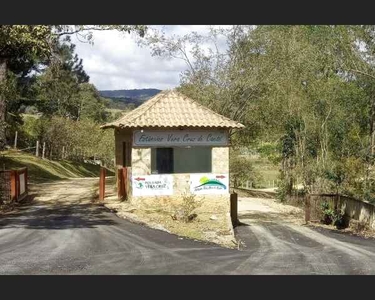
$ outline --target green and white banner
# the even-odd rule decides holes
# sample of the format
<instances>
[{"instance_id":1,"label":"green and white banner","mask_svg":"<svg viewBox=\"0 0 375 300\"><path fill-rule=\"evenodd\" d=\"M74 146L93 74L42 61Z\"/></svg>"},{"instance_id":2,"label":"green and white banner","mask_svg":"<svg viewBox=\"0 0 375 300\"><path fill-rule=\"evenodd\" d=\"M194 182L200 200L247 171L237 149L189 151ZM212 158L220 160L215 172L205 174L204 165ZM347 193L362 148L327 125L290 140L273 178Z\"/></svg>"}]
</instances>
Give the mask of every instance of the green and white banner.
<instances>
[{"instance_id":1,"label":"green and white banner","mask_svg":"<svg viewBox=\"0 0 375 300\"><path fill-rule=\"evenodd\" d=\"M210 174L190 174L190 192L194 194L229 194L229 178L228 174L214 174L208 173Z\"/></svg>"}]
</instances>

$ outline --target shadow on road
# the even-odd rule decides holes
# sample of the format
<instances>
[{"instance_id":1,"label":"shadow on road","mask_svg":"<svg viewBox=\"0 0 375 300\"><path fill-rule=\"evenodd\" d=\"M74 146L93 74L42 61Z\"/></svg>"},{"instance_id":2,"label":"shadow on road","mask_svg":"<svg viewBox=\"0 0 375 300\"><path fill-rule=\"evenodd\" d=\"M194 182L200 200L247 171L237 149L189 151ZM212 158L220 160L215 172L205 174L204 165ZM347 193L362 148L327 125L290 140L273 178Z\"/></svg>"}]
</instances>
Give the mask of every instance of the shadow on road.
<instances>
[{"instance_id":1,"label":"shadow on road","mask_svg":"<svg viewBox=\"0 0 375 300\"><path fill-rule=\"evenodd\" d=\"M83 228L92 228L101 225L112 225L116 224L103 207L91 204L72 204L41 204L37 202L31 205L30 200L28 202L18 207L16 211L4 214L0 220L0 228L8 228L21 227L27 229L60 229Z\"/></svg>"}]
</instances>

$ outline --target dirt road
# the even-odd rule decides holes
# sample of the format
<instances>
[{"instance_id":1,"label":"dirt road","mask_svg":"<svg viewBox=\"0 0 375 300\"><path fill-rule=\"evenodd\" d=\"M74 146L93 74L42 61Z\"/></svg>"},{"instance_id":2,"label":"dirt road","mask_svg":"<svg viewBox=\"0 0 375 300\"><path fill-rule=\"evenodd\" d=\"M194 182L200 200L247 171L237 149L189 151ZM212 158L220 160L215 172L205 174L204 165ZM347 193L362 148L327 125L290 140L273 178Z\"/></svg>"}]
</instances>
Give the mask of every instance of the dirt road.
<instances>
[{"instance_id":1,"label":"dirt road","mask_svg":"<svg viewBox=\"0 0 375 300\"><path fill-rule=\"evenodd\" d=\"M237 229L237 235L247 246L250 256L242 265L237 268L238 272L247 272L251 264L251 274L375 274L375 240L352 236L325 229L313 229L302 225L304 221L303 211L295 207L278 203L273 199L251 198L239 198L239 217L242 223Z\"/></svg>"},{"instance_id":2,"label":"dirt road","mask_svg":"<svg viewBox=\"0 0 375 300\"><path fill-rule=\"evenodd\" d=\"M375 274L375 241L333 233L325 230L319 231L313 230L300 225L291 219L282 221L291 214L285 214L263 200L245 199L240 202L241 220L244 224L235 230L247 246L243 251L225 249L214 245L183 239L165 232L151 229L132 223L118 217L104 208L90 203L92 188L98 179L76 179L34 186L33 191L38 193L33 202L17 211L0 217L0 274Z\"/></svg>"}]
</instances>

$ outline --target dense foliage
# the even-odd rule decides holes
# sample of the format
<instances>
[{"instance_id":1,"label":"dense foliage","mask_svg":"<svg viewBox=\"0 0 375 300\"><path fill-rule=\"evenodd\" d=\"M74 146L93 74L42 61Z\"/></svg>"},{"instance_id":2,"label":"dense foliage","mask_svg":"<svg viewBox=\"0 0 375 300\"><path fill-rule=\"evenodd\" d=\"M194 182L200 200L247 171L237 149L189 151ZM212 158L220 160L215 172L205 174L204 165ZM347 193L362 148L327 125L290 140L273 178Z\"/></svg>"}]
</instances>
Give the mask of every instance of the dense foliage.
<instances>
[{"instance_id":1,"label":"dense foliage","mask_svg":"<svg viewBox=\"0 0 375 300\"><path fill-rule=\"evenodd\" d=\"M17 131L17 148L26 150L34 151L38 140L40 148L39 152L41 156L44 144L44 154L46 158L54 159L97 160L111 167L114 156L114 145L113 132L100 130L99 125L118 116L107 109L109 103L107 99L102 98L94 85L89 83L89 77L84 70L82 61L75 53L75 45L71 43L70 35L74 34L78 35L80 40L92 43L94 30L116 30L126 33L135 32L138 36L143 36L146 30L146 26L136 25L96 25L92 26L82 25L73 26L27 25L0 25L0 151L12 145Z\"/></svg>"},{"instance_id":2,"label":"dense foliage","mask_svg":"<svg viewBox=\"0 0 375 300\"><path fill-rule=\"evenodd\" d=\"M263 149L280 168L282 194L290 194L295 188L303 188L305 192L329 192L349 194L364 199L375 200L375 190L373 168L374 164L375 110L374 88L375 36L374 26L233 26L228 29L212 29L208 35L191 34L169 37L164 33L150 32L146 40L153 54L182 59L187 62L187 70L182 74L180 90L218 112L244 124L247 128L232 135L232 143L256 149L261 145L267 144L268 149ZM225 41L225 49L218 47Z\"/></svg>"}]
</instances>

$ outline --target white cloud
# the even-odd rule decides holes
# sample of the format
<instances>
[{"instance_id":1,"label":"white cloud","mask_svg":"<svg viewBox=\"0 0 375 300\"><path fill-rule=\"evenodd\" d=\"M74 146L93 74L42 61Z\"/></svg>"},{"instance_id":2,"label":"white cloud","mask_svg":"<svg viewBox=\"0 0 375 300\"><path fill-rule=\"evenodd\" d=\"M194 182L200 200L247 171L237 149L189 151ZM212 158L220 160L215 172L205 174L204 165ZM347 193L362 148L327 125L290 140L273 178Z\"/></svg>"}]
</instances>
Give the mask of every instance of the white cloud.
<instances>
[{"instance_id":1,"label":"white cloud","mask_svg":"<svg viewBox=\"0 0 375 300\"><path fill-rule=\"evenodd\" d=\"M156 88L161 89L166 89L175 87L179 85L179 76L186 68L185 62L177 59L169 59L151 56L149 49L138 47L133 36L115 31L105 31L101 32L94 32L94 46L86 43L79 42L76 37L72 36L72 42L76 44L76 52L79 57L83 59L83 65L85 70L90 77L90 82L94 84L99 90L112 89ZM207 33L209 29L206 25L176 25L172 26L164 26L165 31L169 34L183 35L193 31L200 33Z\"/></svg>"}]
</instances>

